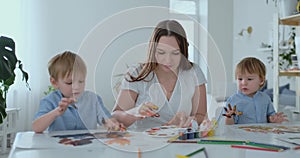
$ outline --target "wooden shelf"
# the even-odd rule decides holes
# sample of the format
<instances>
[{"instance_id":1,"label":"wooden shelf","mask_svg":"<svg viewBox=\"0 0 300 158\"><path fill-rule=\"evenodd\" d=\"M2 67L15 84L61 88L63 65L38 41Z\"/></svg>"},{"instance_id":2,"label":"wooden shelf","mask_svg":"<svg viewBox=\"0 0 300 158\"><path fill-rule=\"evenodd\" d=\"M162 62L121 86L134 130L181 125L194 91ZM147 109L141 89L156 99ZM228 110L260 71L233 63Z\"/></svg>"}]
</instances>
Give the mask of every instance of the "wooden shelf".
<instances>
[{"instance_id":1,"label":"wooden shelf","mask_svg":"<svg viewBox=\"0 0 300 158\"><path fill-rule=\"evenodd\" d=\"M274 88L273 99L273 104L276 109L280 108L279 107L279 80L280 76L286 76L295 77L296 101L296 107L295 111L300 112L300 70L286 71L279 71L279 65L278 61L279 57L279 49L280 51L278 40L279 42L279 25L284 25L297 26L296 32L299 36L299 31L298 27L300 27L300 14L293 15L281 18L278 17L278 13L275 13L274 16L273 37L273 58L274 62L273 73L274 77L273 84Z\"/></svg>"},{"instance_id":2,"label":"wooden shelf","mask_svg":"<svg viewBox=\"0 0 300 158\"><path fill-rule=\"evenodd\" d=\"M297 70L293 71L281 71L279 72L279 76L300 76L300 70Z\"/></svg>"},{"instance_id":3,"label":"wooden shelf","mask_svg":"<svg viewBox=\"0 0 300 158\"><path fill-rule=\"evenodd\" d=\"M272 52L273 50L273 48L271 47L269 48L258 48L257 51L260 52ZM281 51L288 50L291 48L287 46L281 46L283 47L279 47L280 52Z\"/></svg>"},{"instance_id":4,"label":"wooden shelf","mask_svg":"<svg viewBox=\"0 0 300 158\"><path fill-rule=\"evenodd\" d=\"M287 17L281 18L279 21L280 24L285 25L299 26L300 24L300 14L295 14L297 15L292 15Z\"/></svg>"}]
</instances>

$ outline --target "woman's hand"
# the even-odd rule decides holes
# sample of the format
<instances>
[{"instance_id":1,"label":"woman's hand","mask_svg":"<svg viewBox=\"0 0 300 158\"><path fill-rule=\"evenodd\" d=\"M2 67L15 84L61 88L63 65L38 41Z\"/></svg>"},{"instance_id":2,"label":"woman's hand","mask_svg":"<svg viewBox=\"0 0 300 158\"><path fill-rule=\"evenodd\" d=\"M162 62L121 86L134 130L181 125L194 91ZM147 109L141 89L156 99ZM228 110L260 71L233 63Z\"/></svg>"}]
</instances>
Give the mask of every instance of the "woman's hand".
<instances>
[{"instance_id":1,"label":"woman's hand","mask_svg":"<svg viewBox=\"0 0 300 158\"><path fill-rule=\"evenodd\" d=\"M274 114L276 115L269 116L269 122L274 123L281 123L285 121L288 121L286 114L285 116L283 112L279 112L279 113Z\"/></svg>"},{"instance_id":2,"label":"woman's hand","mask_svg":"<svg viewBox=\"0 0 300 158\"><path fill-rule=\"evenodd\" d=\"M155 105L150 102L145 102L147 103L142 104L139 109L139 114L140 114L147 117L159 117L159 113L158 115L157 111L159 108L159 107Z\"/></svg>"},{"instance_id":3,"label":"woman's hand","mask_svg":"<svg viewBox=\"0 0 300 158\"><path fill-rule=\"evenodd\" d=\"M192 120L196 119L195 118L194 116L188 116L183 112L179 112L167 123L163 125L176 125L176 126L181 128L182 127L189 127L191 124Z\"/></svg>"},{"instance_id":4,"label":"woman's hand","mask_svg":"<svg viewBox=\"0 0 300 158\"><path fill-rule=\"evenodd\" d=\"M126 131L126 127L121 123L120 123L114 118L109 118L111 119L106 119L103 121L102 122L104 123L105 129L106 127L108 131Z\"/></svg>"},{"instance_id":5,"label":"woman's hand","mask_svg":"<svg viewBox=\"0 0 300 158\"><path fill-rule=\"evenodd\" d=\"M138 117L142 119L146 117L157 117L161 116L157 113L157 111L159 108L159 107L150 102L146 102L139 106L131 109L127 111L130 114L136 116L134 117Z\"/></svg>"}]
</instances>

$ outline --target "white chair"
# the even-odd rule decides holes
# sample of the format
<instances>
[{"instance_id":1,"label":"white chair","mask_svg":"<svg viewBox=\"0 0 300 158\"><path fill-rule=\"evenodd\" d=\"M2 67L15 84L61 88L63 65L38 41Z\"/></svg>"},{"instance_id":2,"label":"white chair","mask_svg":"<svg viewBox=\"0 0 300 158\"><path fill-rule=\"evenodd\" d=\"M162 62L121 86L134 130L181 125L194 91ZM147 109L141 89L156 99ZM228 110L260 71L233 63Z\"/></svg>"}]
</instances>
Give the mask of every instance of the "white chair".
<instances>
[{"instance_id":1,"label":"white chair","mask_svg":"<svg viewBox=\"0 0 300 158\"><path fill-rule=\"evenodd\" d=\"M6 153L7 151L7 146L10 146L13 141L14 138L17 131L17 124L18 116L20 109L21 108L6 108L7 116L3 121L3 122L0 126L0 153ZM8 143L10 144L7 144Z\"/></svg>"},{"instance_id":2,"label":"white chair","mask_svg":"<svg viewBox=\"0 0 300 158\"><path fill-rule=\"evenodd\" d=\"M6 153L7 145L7 140L6 142L7 138L6 130L7 128L7 119L6 117L3 121L3 122L0 126L0 153Z\"/></svg>"}]
</instances>

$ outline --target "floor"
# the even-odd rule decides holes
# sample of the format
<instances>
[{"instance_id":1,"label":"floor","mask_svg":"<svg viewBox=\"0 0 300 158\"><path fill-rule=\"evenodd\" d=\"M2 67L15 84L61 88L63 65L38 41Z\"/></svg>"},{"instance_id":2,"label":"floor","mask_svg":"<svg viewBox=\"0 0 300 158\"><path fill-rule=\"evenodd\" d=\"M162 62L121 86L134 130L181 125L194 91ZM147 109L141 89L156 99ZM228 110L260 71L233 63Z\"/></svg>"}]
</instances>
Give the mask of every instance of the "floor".
<instances>
[{"instance_id":1,"label":"floor","mask_svg":"<svg viewBox=\"0 0 300 158\"><path fill-rule=\"evenodd\" d=\"M8 158L9 154L9 153L5 154L0 154L0 157L3 158Z\"/></svg>"},{"instance_id":2,"label":"floor","mask_svg":"<svg viewBox=\"0 0 300 158\"><path fill-rule=\"evenodd\" d=\"M1 153L0 151L0 158L8 158L10 150L11 149L7 149L7 152L5 153Z\"/></svg>"},{"instance_id":3,"label":"floor","mask_svg":"<svg viewBox=\"0 0 300 158\"><path fill-rule=\"evenodd\" d=\"M8 158L9 156L10 149L12 145L12 143L14 140L14 134L13 136L11 135L8 136L13 138L8 139L7 145L8 144L10 145L8 145L6 150L8 150L4 153L3 154L0 150L0 158Z\"/></svg>"}]
</instances>

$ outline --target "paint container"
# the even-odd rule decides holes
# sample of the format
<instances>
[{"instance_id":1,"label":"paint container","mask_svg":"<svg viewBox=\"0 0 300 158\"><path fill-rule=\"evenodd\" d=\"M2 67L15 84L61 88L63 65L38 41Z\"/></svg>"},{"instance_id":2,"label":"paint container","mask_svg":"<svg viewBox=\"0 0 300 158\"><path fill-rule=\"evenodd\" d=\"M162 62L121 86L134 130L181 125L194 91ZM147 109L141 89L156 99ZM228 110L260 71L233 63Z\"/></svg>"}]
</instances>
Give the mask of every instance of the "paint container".
<instances>
[{"instance_id":1,"label":"paint container","mask_svg":"<svg viewBox=\"0 0 300 158\"><path fill-rule=\"evenodd\" d=\"M178 139L182 140L186 140L187 138L187 134L183 133L179 133L179 135Z\"/></svg>"},{"instance_id":2,"label":"paint container","mask_svg":"<svg viewBox=\"0 0 300 158\"><path fill-rule=\"evenodd\" d=\"M187 135L187 139L194 139L194 132L190 132L186 133Z\"/></svg>"},{"instance_id":3,"label":"paint container","mask_svg":"<svg viewBox=\"0 0 300 158\"><path fill-rule=\"evenodd\" d=\"M194 138L200 138L201 136L199 131L195 131L197 132L194 132Z\"/></svg>"},{"instance_id":4,"label":"paint container","mask_svg":"<svg viewBox=\"0 0 300 158\"><path fill-rule=\"evenodd\" d=\"M292 121L298 122L299 120L300 122L300 112L296 111L295 110L292 114Z\"/></svg>"}]
</instances>

